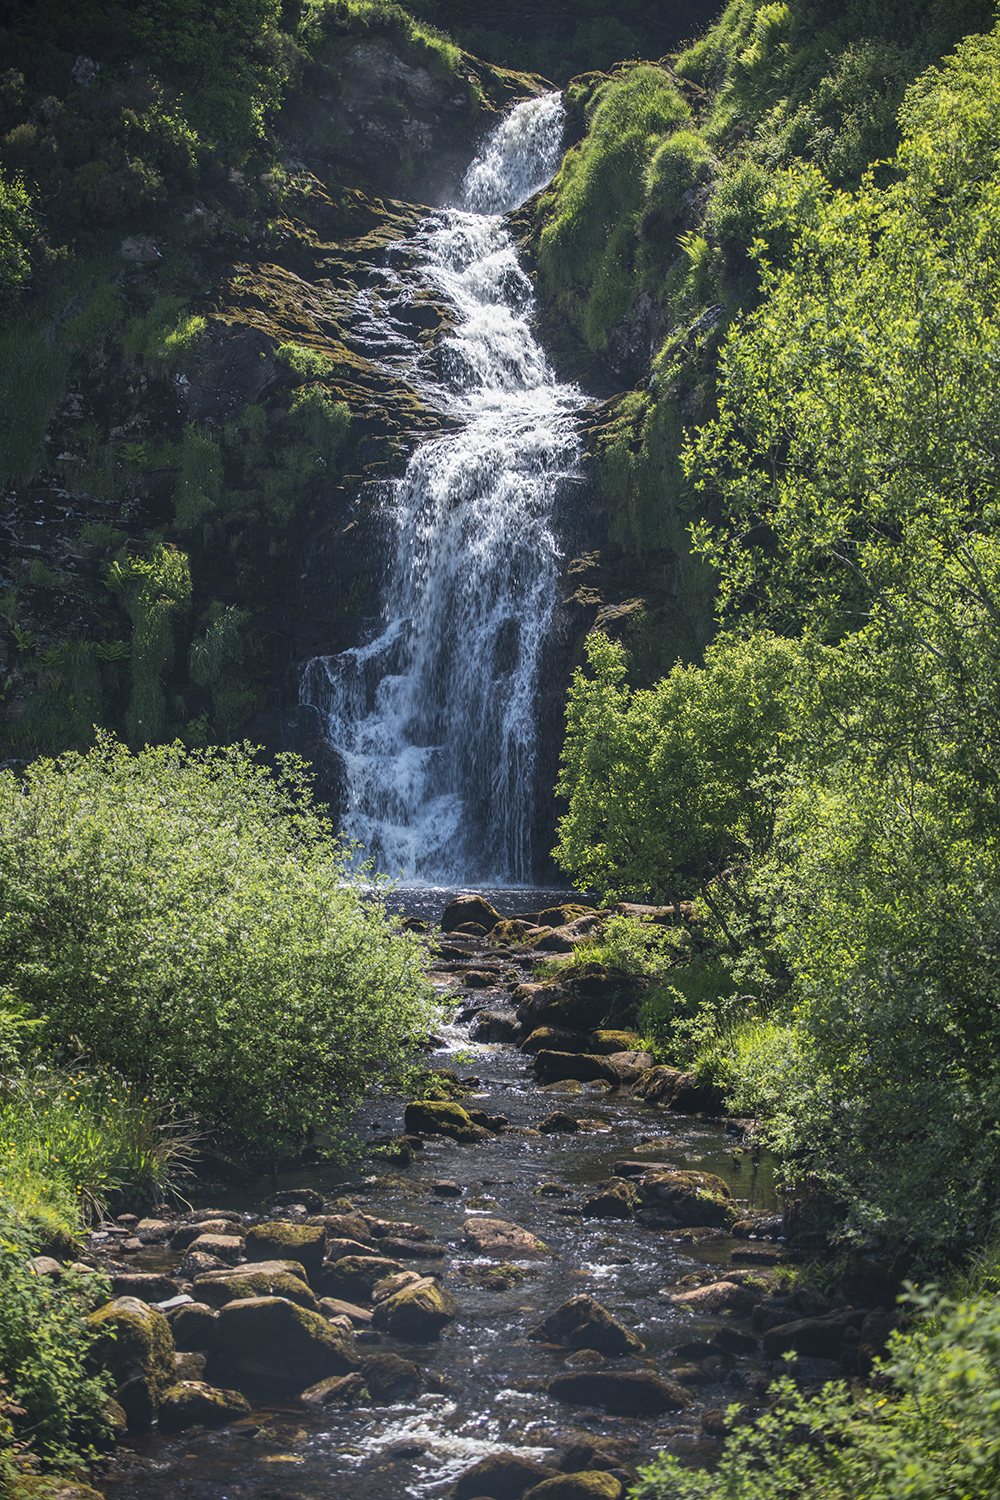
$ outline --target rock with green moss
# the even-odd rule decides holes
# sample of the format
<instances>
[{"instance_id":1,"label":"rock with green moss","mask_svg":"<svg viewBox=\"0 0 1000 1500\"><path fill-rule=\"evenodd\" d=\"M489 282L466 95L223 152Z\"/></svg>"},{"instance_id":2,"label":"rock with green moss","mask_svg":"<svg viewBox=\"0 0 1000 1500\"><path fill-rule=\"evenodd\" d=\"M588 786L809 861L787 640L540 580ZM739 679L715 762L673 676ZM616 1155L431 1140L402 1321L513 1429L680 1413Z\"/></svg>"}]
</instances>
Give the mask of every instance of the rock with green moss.
<instances>
[{"instance_id":1,"label":"rock with green moss","mask_svg":"<svg viewBox=\"0 0 1000 1500\"><path fill-rule=\"evenodd\" d=\"M11 1481L9 1491L4 1491L10 1500L103 1500L102 1495L90 1486L79 1481L62 1476L48 1475L21 1475Z\"/></svg>"},{"instance_id":2,"label":"rock with green moss","mask_svg":"<svg viewBox=\"0 0 1000 1500\"><path fill-rule=\"evenodd\" d=\"M267 1296L280 1296L314 1311L318 1301L305 1278L305 1272L299 1263L292 1261L270 1261L253 1263L228 1270L207 1272L195 1278L193 1285L195 1297L210 1307L218 1309L230 1301Z\"/></svg>"},{"instance_id":3,"label":"rock with green moss","mask_svg":"<svg viewBox=\"0 0 1000 1500\"><path fill-rule=\"evenodd\" d=\"M595 1350L608 1355L642 1354L644 1347L642 1342L619 1322L593 1298L586 1294L580 1294L570 1298L530 1331L528 1335L529 1340L567 1345L572 1348Z\"/></svg>"},{"instance_id":4,"label":"rock with green moss","mask_svg":"<svg viewBox=\"0 0 1000 1500\"><path fill-rule=\"evenodd\" d=\"M298 1388L331 1376L348 1374L359 1368L360 1361L353 1337L340 1327L329 1323L322 1315L283 1298L267 1296L234 1301L221 1309L213 1343L213 1365L282 1384L292 1384Z\"/></svg>"},{"instance_id":5,"label":"rock with green moss","mask_svg":"<svg viewBox=\"0 0 1000 1500\"><path fill-rule=\"evenodd\" d=\"M504 1500L519 1500L530 1486L537 1486L540 1482L556 1477L555 1470L516 1452L502 1451L483 1458L460 1476L452 1491L453 1500Z\"/></svg>"},{"instance_id":6,"label":"rock with green moss","mask_svg":"<svg viewBox=\"0 0 1000 1500\"><path fill-rule=\"evenodd\" d=\"M300 1393L298 1398L302 1405L313 1410L320 1410L332 1406L350 1406L370 1402L371 1396L362 1373L357 1370L346 1375L327 1378L315 1383Z\"/></svg>"},{"instance_id":7,"label":"rock with green moss","mask_svg":"<svg viewBox=\"0 0 1000 1500\"><path fill-rule=\"evenodd\" d=\"M167 1389L160 1403L158 1424L161 1432L170 1433L183 1431L193 1426L221 1427L250 1413L249 1403L241 1392L213 1387L200 1380L183 1380Z\"/></svg>"},{"instance_id":8,"label":"rock with green moss","mask_svg":"<svg viewBox=\"0 0 1000 1500\"><path fill-rule=\"evenodd\" d=\"M329 1296L352 1302L366 1302L371 1300L373 1291L377 1283L404 1270L399 1261L387 1257L364 1255L349 1255L329 1264L324 1268L323 1290Z\"/></svg>"},{"instance_id":9,"label":"rock with green moss","mask_svg":"<svg viewBox=\"0 0 1000 1500\"><path fill-rule=\"evenodd\" d=\"M175 1379L175 1346L169 1324L162 1313L133 1297L119 1297L90 1314L86 1321L96 1335L89 1357L92 1363L109 1371L116 1384L115 1397L125 1412L129 1432L148 1430L155 1418L163 1394Z\"/></svg>"},{"instance_id":10,"label":"rock with green moss","mask_svg":"<svg viewBox=\"0 0 1000 1500\"><path fill-rule=\"evenodd\" d=\"M445 1325L455 1317L457 1310L455 1298L432 1277L420 1277L377 1305L373 1314L373 1325L388 1332L394 1337L410 1342L427 1342L437 1337Z\"/></svg>"},{"instance_id":11,"label":"rock with green moss","mask_svg":"<svg viewBox=\"0 0 1000 1500\"><path fill-rule=\"evenodd\" d=\"M728 1185L717 1175L693 1171L663 1171L648 1173L638 1184L638 1195L642 1209L663 1220L672 1219L677 1226L696 1226L719 1227L729 1223L734 1213Z\"/></svg>"},{"instance_id":12,"label":"rock with green moss","mask_svg":"<svg viewBox=\"0 0 1000 1500\"><path fill-rule=\"evenodd\" d=\"M247 1231L244 1246L244 1254L248 1262L265 1262L284 1259L296 1260L305 1268L307 1280L320 1269L325 1253L326 1230L324 1226L292 1223L278 1220L255 1225Z\"/></svg>"},{"instance_id":13,"label":"rock with green moss","mask_svg":"<svg viewBox=\"0 0 1000 1500\"><path fill-rule=\"evenodd\" d=\"M543 1481L525 1492L522 1500L619 1500L624 1492L621 1482L612 1474L600 1469L560 1475Z\"/></svg>"},{"instance_id":14,"label":"rock with green moss","mask_svg":"<svg viewBox=\"0 0 1000 1500\"><path fill-rule=\"evenodd\" d=\"M421 1135L443 1135L463 1144L472 1144L493 1138L491 1132L477 1125L463 1107L452 1102L423 1099L407 1103L404 1119L405 1129L408 1134Z\"/></svg>"}]
</instances>

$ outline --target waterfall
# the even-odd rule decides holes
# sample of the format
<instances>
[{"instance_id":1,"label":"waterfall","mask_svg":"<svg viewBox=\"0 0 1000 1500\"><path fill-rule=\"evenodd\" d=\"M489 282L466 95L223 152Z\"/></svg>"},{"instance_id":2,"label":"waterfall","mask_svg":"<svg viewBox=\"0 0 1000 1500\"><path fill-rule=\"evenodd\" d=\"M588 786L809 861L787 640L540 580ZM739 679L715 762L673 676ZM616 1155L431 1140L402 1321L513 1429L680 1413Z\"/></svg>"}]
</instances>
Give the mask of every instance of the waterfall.
<instances>
[{"instance_id":1,"label":"waterfall","mask_svg":"<svg viewBox=\"0 0 1000 1500\"><path fill-rule=\"evenodd\" d=\"M536 702L540 664L557 592L559 551L551 519L560 487L573 473L579 455L574 416L585 399L577 388L557 383L529 326L533 295L502 217L550 180L558 163L563 123L562 100L555 93L520 104L497 127L467 171L459 205L424 219L408 251L416 250L415 277L398 283L402 296L431 295L450 309L454 321L431 374L421 345L401 346L398 320L387 326L383 299L370 294L360 312L370 346L458 428L417 448L403 478L385 485L388 560L378 625L363 644L337 655L313 658L303 669L299 701L317 709L346 770L344 831L384 873L411 879L523 881L530 878L535 807Z\"/></svg>"}]
</instances>

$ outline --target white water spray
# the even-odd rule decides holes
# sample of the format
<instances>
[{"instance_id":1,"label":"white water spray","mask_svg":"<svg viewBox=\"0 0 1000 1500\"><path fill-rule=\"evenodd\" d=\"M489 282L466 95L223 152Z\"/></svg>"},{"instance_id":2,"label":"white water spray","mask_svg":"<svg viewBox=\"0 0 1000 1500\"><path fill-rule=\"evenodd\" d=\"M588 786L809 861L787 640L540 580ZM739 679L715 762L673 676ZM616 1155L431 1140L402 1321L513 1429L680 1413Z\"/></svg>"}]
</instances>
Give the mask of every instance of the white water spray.
<instances>
[{"instance_id":1,"label":"white water spray","mask_svg":"<svg viewBox=\"0 0 1000 1500\"><path fill-rule=\"evenodd\" d=\"M550 95L519 105L495 131L465 176L461 206L424 220L416 241L422 285L453 309L455 325L443 344L440 378L428 382L416 346L410 359L371 297L365 311L369 339L391 348L392 368L404 367L424 398L463 424L459 431L423 444L387 494L392 536L380 628L368 643L335 656L313 658L303 670L300 699L324 715L327 737L342 756L348 784L344 828L383 872L405 878L527 880L531 874L538 673L556 596L559 552L550 521L558 490L578 462L574 413L585 399L576 387L557 384L528 325L533 295L500 214L515 208L550 179L558 163L563 123L561 98Z\"/></svg>"}]
</instances>

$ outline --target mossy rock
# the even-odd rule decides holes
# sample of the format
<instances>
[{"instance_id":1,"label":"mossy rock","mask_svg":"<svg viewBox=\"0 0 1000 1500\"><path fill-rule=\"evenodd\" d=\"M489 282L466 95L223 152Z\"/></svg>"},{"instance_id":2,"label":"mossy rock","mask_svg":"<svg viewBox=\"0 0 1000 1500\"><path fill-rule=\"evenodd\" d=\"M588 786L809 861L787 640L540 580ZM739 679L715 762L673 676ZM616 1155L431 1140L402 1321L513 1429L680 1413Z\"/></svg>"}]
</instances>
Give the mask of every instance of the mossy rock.
<instances>
[{"instance_id":1,"label":"mossy rock","mask_svg":"<svg viewBox=\"0 0 1000 1500\"><path fill-rule=\"evenodd\" d=\"M553 1469L523 1455L509 1451L503 1451L483 1458L460 1476L452 1491L453 1500L504 1500L520 1500L529 1487L557 1476Z\"/></svg>"},{"instance_id":2,"label":"mossy rock","mask_svg":"<svg viewBox=\"0 0 1000 1500\"><path fill-rule=\"evenodd\" d=\"M638 1196L643 1207L658 1210L671 1216L682 1226L721 1227L731 1222L737 1211L731 1201L729 1189L724 1180L713 1174L691 1171L666 1171L647 1174L638 1184Z\"/></svg>"},{"instance_id":3,"label":"mossy rock","mask_svg":"<svg viewBox=\"0 0 1000 1500\"><path fill-rule=\"evenodd\" d=\"M250 1406L245 1397L238 1391L216 1388L197 1380L184 1380L168 1388L160 1403L158 1424L161 1432L168 1433L181 1432L193 1426L221 1427L250 1414Z\"/></svg>"},{"instance_id":4,"label":"mossy rock","mask_svg":"<svg viewBox=\"0 0 1000 1500\"><path fill-rule=\"evenodd\" d=\"M324 1257L326 1235L324 1226L289 1223L285 1221L271 1221L255 1225L247 1231L244 1246L244 1253L248 1262L292 1259L301 1263L306 1272L306 1279L320 1268Z\"/></svg>"},{"instance_id":5,"label":"mossy rock","mask_svg":"<svg viewBox=\"0 0 1000 1500\"><path fill-rule=\"evenodd\" d=\"M97 1336L87 1356L91 1364L108 1370L119 1388L115 1394L128 1415L130 1431L145 1427L147 1411L150 1420L154 1417L163 1394L175 1379L175 1345L168 1321L162 1313L133 1297L118 1297L89 1315L85 1321ZM139 1379L149 1401L137 1399L143 1395L134 1384Z\"/></svg>"},{"instance_id":6,"label":"mossy rock","mask_svg":"<svg viewBox=\"0 0 1000 1500\"><path fill-rule=\"evenodd\" d=\"M386 1330L394 1337L411 1342L427 1342L437 1337L445 1325L455 1317L457 1304L452 1294L443 1288L432 1278L423 1276L377 1305L373 1315L373 1325Z\"/></svg>"},{"instance_id":7,"label":"mossy rock","mask_svg":"<svg viewBox=\"0 0 1000 1500\"><path fill-rule=\"evenodd\" d=\"M195 1279L194 1292L198 1299L210 1307L218 1309L233 1301L270 1296L279 1296L313 1311L318 1303L315 1294L309 1286L302 1268L298 1266L299 1275L291 1267L297 1263L261 1262L259 1271L255 1265L236 1269L232 1272L209 1272Z\"/></svg>"},{"instance_id":8,"label":"mossy rock","mask_svg":"<svg viewBox=\"0 0 1000 1500\"><path fill-rule=\"evenodd\" d=\"M361 1256L345 1256L325 1267L323 1287L327 1295L355 1302L366 1302L370 1300L375 1286L378 1282L404 1270L399 1261L386 1257L365 1255Z\"/></svg>"},{"instance_id":9,"label":"mossy rock","mask_svg":"<svg viewBox=\"0 0 1000 1500\"><path fill-rule=\"evenodd\" d=\"M425 1099L407 1103L404 1118L405 1129L408 1134L421 1135L444 1135L464 1144L471 1144L492 1138L490 1131L476 1125L466 1110L457 1103Z\"/></svg>"},{"instance_id":10,"label":"mossy rock","mask_svg":"<svg viewBox=\"0 0 1000 1500\"><path fill-rule=\"evenodd\" d=\"M635 1032L627 1030L598 1029L593 1032L593 1046L589 1049L596 1054L608 1056L615 1053L638 1052L642 1044L641 1039Z\"/></svg>"},{"instance_id":11,"label":"mossy rock","mask_svg":"<svg viewBox=\"0 0 1000 1500\"><path fill-rule=\"evenodd\" d=\"M613 1475L600 1469L561 1475L543 1481L524 1493L523 1500L619 1500L624 1493L623 1484Z\"/></svg>"},{"instance_id":12,"label":"mossy rock","mask_svg":"<svg viewBox=\"0 0 1000 1500\"><path fill-rule=\"evenodd\" d=\"M232 1302L221 1310L213 1344L213 1355L218 1363L256 1377L294 1385L298 1388L326 1377L351 1373L360 1363L353 1336L331 1324L320 1314L279 1297L259 1297Z\"/></svg>"},{"instance_id":13,"label":"mossy rock","mask_svg":"<svg viewBox=\"0 0 1000 1500\"><path fill-rule=\"evenodd\" d=\"M101 1493L79 1481L51 1475L23 1475L10 1482L9 1500L105 1500Z\"/></svg>"}]
</instances>

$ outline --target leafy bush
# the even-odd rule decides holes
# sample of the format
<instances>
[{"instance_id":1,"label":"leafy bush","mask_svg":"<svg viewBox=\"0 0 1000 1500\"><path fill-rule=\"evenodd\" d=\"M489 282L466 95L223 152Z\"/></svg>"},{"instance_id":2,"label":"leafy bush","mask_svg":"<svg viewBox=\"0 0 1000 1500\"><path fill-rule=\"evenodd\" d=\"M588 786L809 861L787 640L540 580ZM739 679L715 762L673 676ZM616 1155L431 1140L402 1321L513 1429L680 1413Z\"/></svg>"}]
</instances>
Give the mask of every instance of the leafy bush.
<instances>
[{"instance_id":1,"label":"leafy bush","mask_svg":"<svg viewBox=\"0 0 1000 1500\"><path fill-rule=\"evenodd\" d=\"M640 1482L630 1493L634 1500L797 1500L809 1493L827 1500L937 1500L946 1495L962 1496L964 1500L992 1500L1000 1489L1000 1307L995 1296L950 1303L927 1296L919 1302L925 1315L911 1332L891 1334L888 1358L877 1365L893 1381L890 1391L859 1388L850 1392L841 1381L826 1385L819 1396L805 1397L787 1377L777 1384L777 1408L729 1435L723 1456L715 1472L691 1470L674 1457L661 1453L654 1463L640 1470Z\"/></svg>"},{"instance_id":2,"label":"leafy bush","mask_svg":"<svg viewBox=\"0 0 1000 1500\"><path fill-rule=\"evenodd\" d=\"M31 270L29 248L38 228L28 193L20 179L9 181L0 173L0 308L7 308L28 281Z\"/></svg>"},{"instance_id":3,"label":"leafy bush","mask_svg":"<svg viewBox=\"0 0 1000 1500\"><path fill-rule=\"evenodd\" d=\"M411 1047L432 1016L432 994L425 980L423 951L412 936L398 933L377 902L346 880L343 853L310 802L302 769L286 760L275 776L254 765L246 747L187 752L179 745L132 754L105 734L91 753L31 764L20 782L8 772L0 778L0 875L7 897L0 928L0 972L20 1001L45 1018L45 1033L53 1047L86 1046L94 1058L256 1151L281 1152L300 1146L310 1131L337 1131L364 1089L402 1075Z\"/></svg>"}]
</instances>

